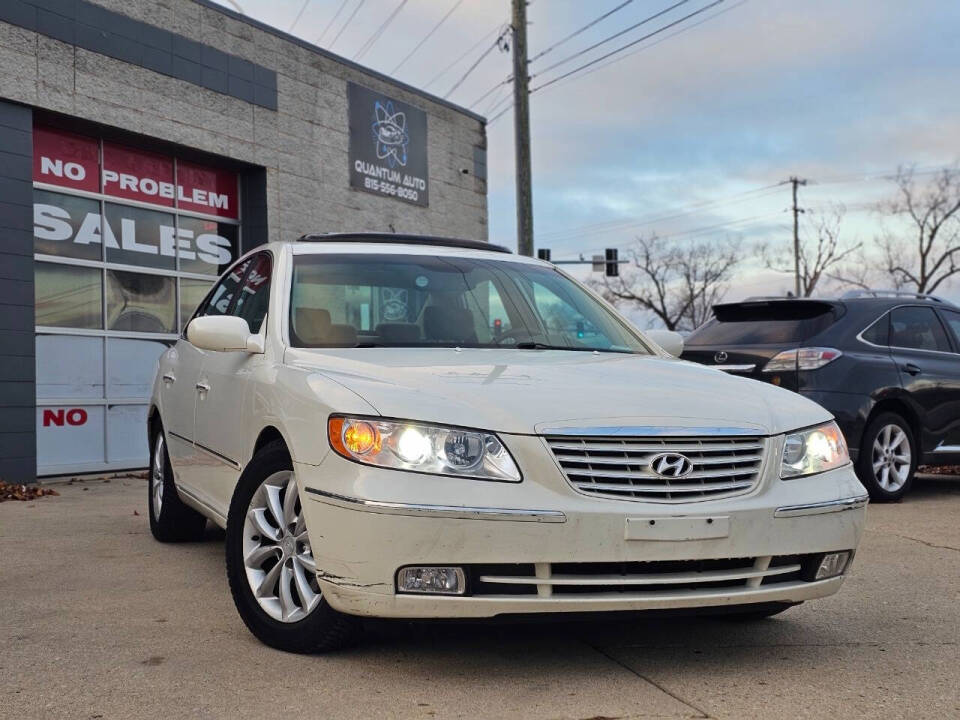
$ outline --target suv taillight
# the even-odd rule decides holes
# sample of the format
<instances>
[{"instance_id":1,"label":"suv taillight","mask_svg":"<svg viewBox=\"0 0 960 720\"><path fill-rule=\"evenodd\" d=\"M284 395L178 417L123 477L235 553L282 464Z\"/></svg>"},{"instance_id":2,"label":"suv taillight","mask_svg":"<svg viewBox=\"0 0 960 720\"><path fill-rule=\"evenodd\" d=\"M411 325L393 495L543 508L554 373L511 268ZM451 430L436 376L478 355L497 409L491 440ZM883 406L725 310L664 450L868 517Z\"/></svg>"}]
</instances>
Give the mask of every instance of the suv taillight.
<instances>
[{"instance_id":1,"label":"suv taillight","mask_svg":"<svg viewBox=\"0 0 960 720\"><path fill-rule=\"evenodd\" d=\"M763 372L787 372L797 370L816 370L828 364L842 355L842 351L832 348L814 347L783 351L774 356L763 368Z\"/></svg>"}]
</instances>

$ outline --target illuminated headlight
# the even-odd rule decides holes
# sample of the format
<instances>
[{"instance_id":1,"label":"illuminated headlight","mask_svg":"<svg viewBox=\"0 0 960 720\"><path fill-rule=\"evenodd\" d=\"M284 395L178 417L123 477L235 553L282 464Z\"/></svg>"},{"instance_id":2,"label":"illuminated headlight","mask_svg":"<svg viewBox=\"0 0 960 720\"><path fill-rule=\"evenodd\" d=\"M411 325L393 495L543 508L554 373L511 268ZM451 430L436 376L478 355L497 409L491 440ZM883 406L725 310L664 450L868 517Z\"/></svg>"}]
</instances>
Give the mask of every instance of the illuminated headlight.
<instances>
[{"instance_id":1,"label":"illuminated headlight","mask_svg":"<svg viewBox=\"0 0 960 720\"><path fill-rule=\"evenodd\" d=\"M780 474L781 478L788 479L819 473L843 466L850 462L847 447L842 434L834 421L820 426L787 434L785 440Z\"/></svg>"},{"instance_id":2,"label":"illuminated headlight","mask_svg":"<svg viewBox=\"0 0 960 720\"><path fill-rule=\"evenodd\" d=\"M412 422L371 418L332 416L328 422L328 435L331 446L338 454L360 463L387 468L417 472L479 479L518 482L523 478L510 454L495 434L482 431Z\"/></svg>"}]
</instances>

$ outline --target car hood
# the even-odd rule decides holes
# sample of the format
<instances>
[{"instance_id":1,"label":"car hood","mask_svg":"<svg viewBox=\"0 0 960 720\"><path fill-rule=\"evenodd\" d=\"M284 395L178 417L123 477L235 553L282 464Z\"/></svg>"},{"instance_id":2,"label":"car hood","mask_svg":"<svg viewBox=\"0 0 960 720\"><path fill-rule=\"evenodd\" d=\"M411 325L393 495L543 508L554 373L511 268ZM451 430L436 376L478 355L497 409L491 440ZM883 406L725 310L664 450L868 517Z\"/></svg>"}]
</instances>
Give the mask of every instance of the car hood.
<instances>
[{"instance_id":1,"label":"car hood","mask_svg":"<svg viewBox=\"0 0 960 720\"><path fill-rule=\"evenodd\" d=\"M830 420L830 414L815 403L771 385L729 375L701 365L659 356L546 350L421 348L290 349L286 350L285 363L322 374L359 395L383 416L457 425L511 433L539 433L549 428L648 426L662 427L749 428L764 434L776 434Z\"/></svg>"}]
</instances>

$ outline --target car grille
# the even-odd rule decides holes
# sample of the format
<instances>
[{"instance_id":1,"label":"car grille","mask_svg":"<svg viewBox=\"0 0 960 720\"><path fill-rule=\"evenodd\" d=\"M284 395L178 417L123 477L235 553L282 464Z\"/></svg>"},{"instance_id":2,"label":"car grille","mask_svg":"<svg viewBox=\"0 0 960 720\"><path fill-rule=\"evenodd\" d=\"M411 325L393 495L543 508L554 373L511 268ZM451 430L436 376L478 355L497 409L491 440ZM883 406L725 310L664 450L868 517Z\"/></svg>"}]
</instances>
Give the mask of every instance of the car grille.
<instances>
[{"instance_id":1,"label":"car grille","mask_svg":"<svg viewBox=\"0 0 960 720\"><path fill-rule=\"evenodd\" d=\"M762 436L659 437L583 436L548 435L546 440L570 482L579 490L592 495L624 499L680 502L724 497L748 492L758 483L766 444ZM682 454L692 463L692 471L682 477L666 477L654 471L651 465L653 459L664 453Z\"/></svg>"},{"instance_id":2,"label":"car grille","mask_svg":"<svg viewBox=\"0 0 960 720\"><path fill-rule=\"evenodd\" d=\"M557 563L466 566L472 595L538 595L542 597L562 595L608 595L613 593L652 597L681 593L692 595L724 589L732 591L776 584L802 581L816 565L819 557L794 555L682 561L616 562L590 563Z\"/></svg>"}]
</instances>

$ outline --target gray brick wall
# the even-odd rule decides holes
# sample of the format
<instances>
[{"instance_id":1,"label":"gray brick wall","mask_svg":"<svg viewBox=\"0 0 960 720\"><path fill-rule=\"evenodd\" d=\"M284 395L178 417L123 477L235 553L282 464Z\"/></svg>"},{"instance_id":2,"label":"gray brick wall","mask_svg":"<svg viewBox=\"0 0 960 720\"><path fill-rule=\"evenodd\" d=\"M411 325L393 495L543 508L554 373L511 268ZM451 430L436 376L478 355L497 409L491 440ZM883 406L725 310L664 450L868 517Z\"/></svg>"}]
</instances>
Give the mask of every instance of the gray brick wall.
<instances>
[{"instance_id":1,"label":"gray brick wall","mask_svg":"<svg viewBox=\"0 0 960 720\"><path fill-rule=\"evenodd\" d=\"M481 120L318 50L196 0L93 0L96 4L277 72L277 111L8 23L0 22L0 96L265 167L266 197L255 199L258 207L266 206L268 239L289 239L310 231L389 230L487 238L486 180L475 173L478 154L486 149L485 127ZM346 82L350 81L368 86L423 109L428 115L430 206L423 208L349 189Z\"/></svg>"},{"instance_id":2,"label":"gray brick wall","mask_svg":"<svg viewBox=\"0 0 960 720\"><path fill-rule=\"evenodd\" d=\"M0 100L0 338L0 479L10 482L33 481L36 470L34 291L32 220L32 112L29 108Z\"/></svg>"}]
</instances>

